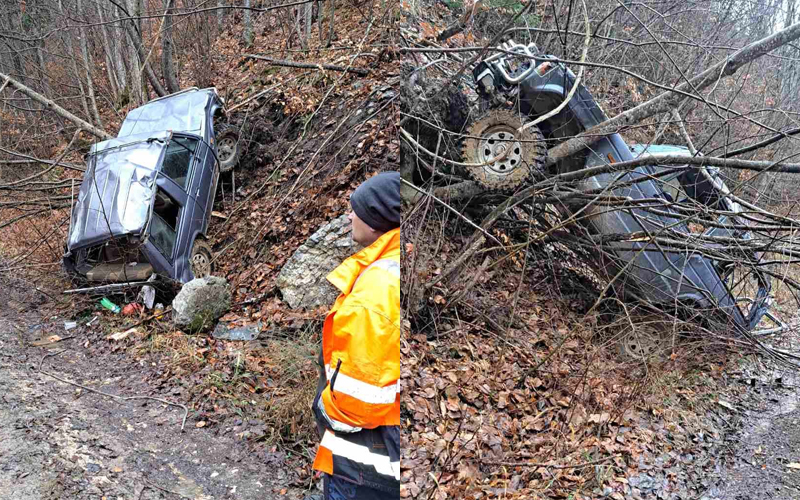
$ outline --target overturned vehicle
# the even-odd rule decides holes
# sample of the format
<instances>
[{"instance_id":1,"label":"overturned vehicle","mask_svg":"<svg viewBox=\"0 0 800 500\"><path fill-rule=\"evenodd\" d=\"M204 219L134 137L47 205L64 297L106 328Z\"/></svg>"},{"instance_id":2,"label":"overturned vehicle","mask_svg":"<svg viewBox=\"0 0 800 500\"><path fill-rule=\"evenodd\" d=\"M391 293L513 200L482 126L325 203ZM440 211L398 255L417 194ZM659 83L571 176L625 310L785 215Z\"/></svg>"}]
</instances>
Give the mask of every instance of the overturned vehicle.
<instances>
[{"instance_id":1,"label":"overturned vehicle","mask_svg":"<svg viewBox=\"0 0 800 500\"><path fill-rule=\"evenodd\" d=\"M750 222L726 186L718 169L700 166L657 165L657 154L692 155L688 149L676 146L628 145L618 133L603 136L579 153L544 170L547 149L608 119L586 88L581 84L563 109L533 126L529 122L553 112L567 97L577 77L553 56L540 55L534 45L521 45L510 41L503 45L504 51L482 60L472 72L480 100L480 113L467 130L461 153L468 175L485 189L508 192L555 175L652 156L653 164L599 174L576 182L571 188L584 195L568 199L553 208L564 218L574 217L600 251L591 251L596 267L620 295L661 307L678 306L685 310L710 311L703 317L712 317L738 331L753 334L775 334L786 328L771 312L771 280L752 266L744 272L734 259L724 258L715 249L751 240ZM707 245L704 251L690 245L680 249L680 243L695 238ZM675 246L659 244L659 238L678 242ZM758 261L760 257L750 250L749 262ZM617 204L603 203L611 197ZM746 244L741 251L748 252Z\"/></svg>"},{"instance_id":2,"label":"overturned vehicle","mask_svg":"<svg viewBox=\"0 0 800 500\"><path fill-rule=\"evenodd\" d=\"M63 265L68 274L83 287L72 291L105 291L140 286L160 276L183 283L213 273L213 259L211 247L205 240L221 170L230 170L238 160L238 136L234 128L213 122L224 115L224 105L216 90L191 88L150 102L129 112L120 129L118 137L93 145L87 157L87 167L71 217Z\"/></svg>"}]
</instances>

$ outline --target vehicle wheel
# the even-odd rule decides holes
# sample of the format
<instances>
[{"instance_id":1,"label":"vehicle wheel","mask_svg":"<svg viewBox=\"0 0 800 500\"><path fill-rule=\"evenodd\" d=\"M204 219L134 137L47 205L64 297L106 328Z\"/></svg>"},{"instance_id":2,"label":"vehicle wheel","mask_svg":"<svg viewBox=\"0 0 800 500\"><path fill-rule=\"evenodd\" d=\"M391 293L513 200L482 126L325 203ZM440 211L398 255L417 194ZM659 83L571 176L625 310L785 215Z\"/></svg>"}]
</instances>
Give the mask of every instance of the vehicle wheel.
<instances>
[{"instance_id":1,"label":"vehicle wheel","mask_svg":"<svg viewBox=\"0 0 800 500\"><path fill-rule=\"evenodd\" d=\"M542 175L546 156L545 140L540 130L534 126L521 132L517 131L524 123L518 113L503 109L491 109L482 116L475 120L467 130L467 135L462 148L462 159L467 163L475 166L466 167L468 175L486 189L500 191L514 191L526 182L534 180L537 174Z\"/></svg>"},{"instance_id":2,"label":"vehicle wheel","mask_svg":"<svg viewBox=\"0 0 800 500\"><path fill-rule=\"evenodd\" d=\"M639 329L627 331L619 341L619 351L622 356L631 360L638 361L646 361L658 355L660 348L659 336L652 331L645 329Z\"/></svg>"},{"instance_id":3,"label":"vehicle wheel","mask_svg":"<svg viewBox=\"0 0 800 500\"><path fill-rule=\"evenodd\" d=\"M619 352L623 357L633 361L644 362L660 358L666 351L669 341L669 323L654 315L645 315L641 317L634 316L628 320L633 322L633 326L627 326L618 341Z\"/></svg>"},{"instance_id":4,"label":"vehicle wheel","mask_svg":"<svg viewBox=\"0 0 800 500\"><path fill-rule=\"evenodd\" d=\"M233 169L238 162L240 154L241 148L239 140L239 131L237 127L229 124L222 124L217 128L215 136L216 140L217 153L220 165L221 172L227 172Z\"/></svg>"},{"instance_id":5,"label":"vehicle wheel","mask_svg":"<svg viewBox=\"0 0 800 500\"><path fill-rule=\"evenodd\" d=\"M209 276L213 273L213 255L211 247L207 242L198 238L194 242L190 258L190 267L194 278L203 278Z\"/></svg>"}]
</instances>

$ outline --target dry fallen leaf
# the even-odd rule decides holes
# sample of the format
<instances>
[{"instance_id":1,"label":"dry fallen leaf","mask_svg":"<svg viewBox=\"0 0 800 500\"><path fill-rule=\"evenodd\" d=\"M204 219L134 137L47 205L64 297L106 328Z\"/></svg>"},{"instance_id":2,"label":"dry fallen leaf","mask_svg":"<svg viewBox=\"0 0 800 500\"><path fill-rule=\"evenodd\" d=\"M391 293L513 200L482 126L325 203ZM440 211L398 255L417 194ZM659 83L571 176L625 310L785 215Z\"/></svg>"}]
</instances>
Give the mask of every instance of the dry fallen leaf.
<instances>
[{"instance_id":1,"label":"dry fallen leaf","mask_svg":"<svg viewBox=\"0 0 800 500\"><path fill-rule=\"evenodd\" d=\"M201 428L206 426L207 424L207 422L205 421L200 421L196 423L196 428Z\"/></svg>"}]
</instances>

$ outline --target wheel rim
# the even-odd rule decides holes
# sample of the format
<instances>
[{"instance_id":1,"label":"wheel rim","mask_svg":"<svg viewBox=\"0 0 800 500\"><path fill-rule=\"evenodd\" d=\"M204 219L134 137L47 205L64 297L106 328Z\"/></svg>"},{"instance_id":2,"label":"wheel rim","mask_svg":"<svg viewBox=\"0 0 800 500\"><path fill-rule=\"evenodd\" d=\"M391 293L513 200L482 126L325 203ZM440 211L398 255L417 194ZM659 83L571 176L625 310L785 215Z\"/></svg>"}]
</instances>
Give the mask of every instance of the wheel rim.
<instances>
[{"instance_id":1,"label":"wheel rim","mask_svg":"<svg viewBox=\"0 0 800 500\"><path fill-rule=\"evenodd\" d=\"M235 150L236 144L236 140L231 137L227 137L222 139L218 142L218 155L221 161L227 161L232 157Z\"/></svg>"},{"instance_id":2,"label":"wheel rim","mask_svg":"<svg viewBox=\"0 0 800 500\"><path fill-rule=\"evenodd\" d=\"M209 256L202 250L195 253L192 257L192 271L195 278L200 278L209 276L211 273L211 262Z\"/></svg>"},{"instance_id":3,"label":"wheel rim","mask_svg":"<svg viewBox=\"0 0 800 500\"><path fill-rule=\"evenodd\" d=\"M645 360L657 354L659 349L658 337L652 332L642 331L641 329L637 331L632 331L626 334L621 341L623 352L628 356L637 360Z\"/></svg>"},{"instance_id":4,"label":"wheel rim","mask_svg":"<svg viewBox=\"0 0 800 500\"><path fill-rule=\"evenodd\" d=\"M509 174L522 164L522 146L518 141L514 141L515 137L515 130L507 125L498 125L488 129L482 136L482 139L478 146L478 157L482 163L487 163L484 168L496 174L505 175ZM504 154L504 158L498 161L492 161Z\"/></svg>"}]
</instances>

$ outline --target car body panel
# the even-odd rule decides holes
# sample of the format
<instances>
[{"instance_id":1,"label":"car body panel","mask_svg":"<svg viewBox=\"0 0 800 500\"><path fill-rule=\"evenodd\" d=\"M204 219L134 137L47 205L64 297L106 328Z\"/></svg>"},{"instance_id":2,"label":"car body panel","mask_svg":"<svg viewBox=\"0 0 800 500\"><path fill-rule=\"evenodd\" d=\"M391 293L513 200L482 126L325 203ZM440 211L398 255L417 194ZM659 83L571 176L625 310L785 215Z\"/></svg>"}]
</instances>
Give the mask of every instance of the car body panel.
<instances>
[{"instance_id":1,"label":"car body panel","mask_svg":"<svg viewBox=\"0 0 800 500\"><path fill-rule=\"evenodd\" d=\"M91 156L74 208L67 244L68 251L72 251L108 239L110 235L116 237L127 235L141 235L145 229L148 219L153 196L153 188L157 174L156 170L165 146L163 142L153 141L149 143L142 142L116 147Z\"/></svg>"}]
</instances>

